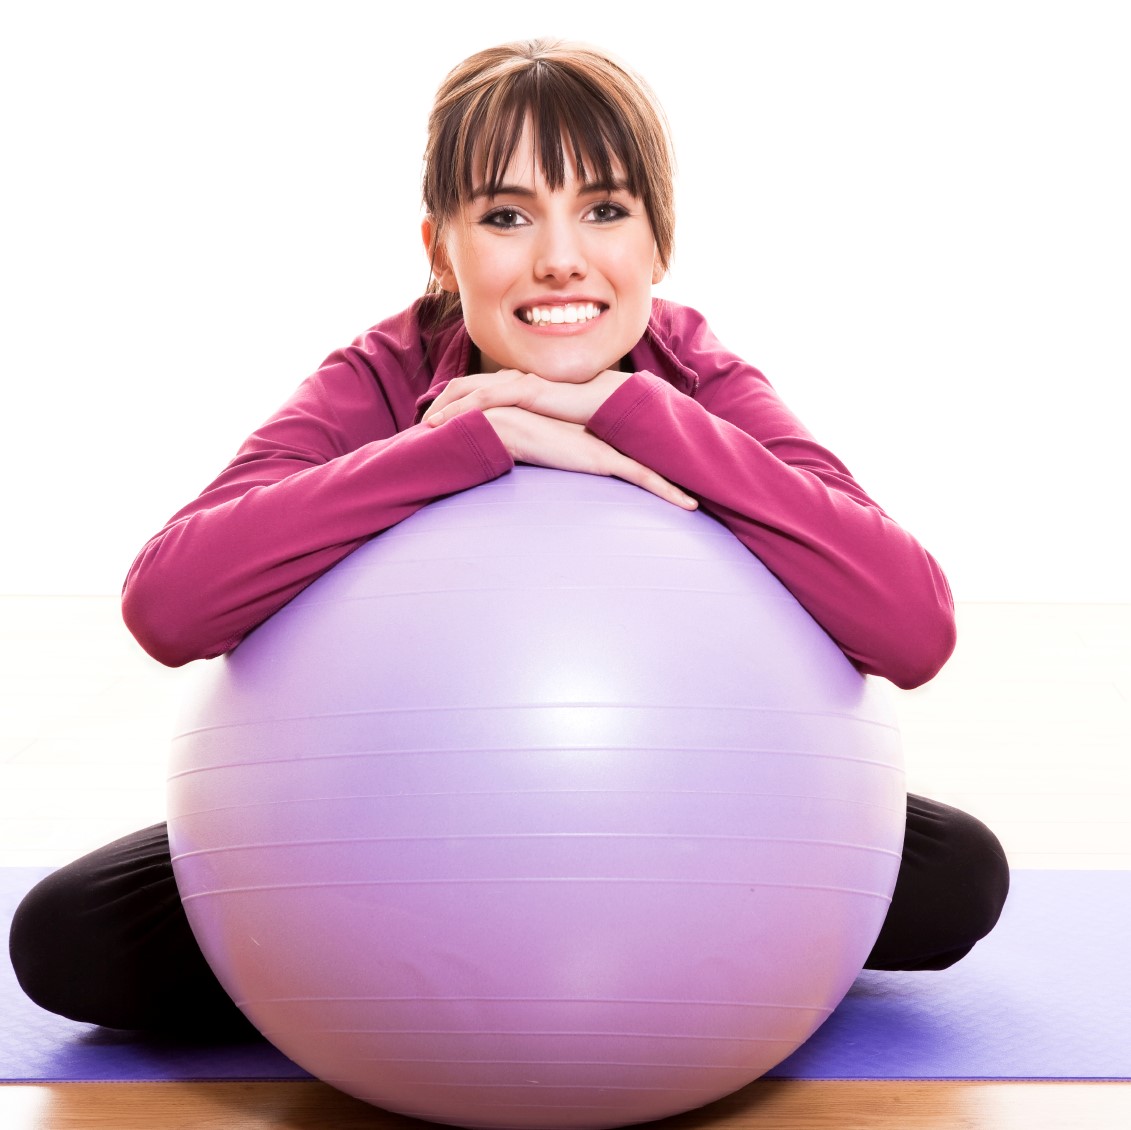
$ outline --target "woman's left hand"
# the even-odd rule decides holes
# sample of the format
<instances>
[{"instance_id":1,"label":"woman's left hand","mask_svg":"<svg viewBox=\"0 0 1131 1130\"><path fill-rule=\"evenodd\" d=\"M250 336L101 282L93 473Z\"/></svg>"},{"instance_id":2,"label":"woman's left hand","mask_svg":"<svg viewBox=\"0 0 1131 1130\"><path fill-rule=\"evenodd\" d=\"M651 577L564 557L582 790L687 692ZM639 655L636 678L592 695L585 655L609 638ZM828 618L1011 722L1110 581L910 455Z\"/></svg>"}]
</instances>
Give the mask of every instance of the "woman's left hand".
<instances>
[{"instance_id":1,"label":"woman's left hand","mask_svg":"<svg viewBox=\"0 0 1131 1130\"><path fill-rule=\"evenodd\" d=\"M470 375L452 380L423 415L422 422L434 426L465 412L501 407L519 407L537 414L584 426L607 398L628 378L629 374L608 369L583 382L550 381L535 374L511 370L503 370L495 373Z\"/></svg>"}]
</instances>

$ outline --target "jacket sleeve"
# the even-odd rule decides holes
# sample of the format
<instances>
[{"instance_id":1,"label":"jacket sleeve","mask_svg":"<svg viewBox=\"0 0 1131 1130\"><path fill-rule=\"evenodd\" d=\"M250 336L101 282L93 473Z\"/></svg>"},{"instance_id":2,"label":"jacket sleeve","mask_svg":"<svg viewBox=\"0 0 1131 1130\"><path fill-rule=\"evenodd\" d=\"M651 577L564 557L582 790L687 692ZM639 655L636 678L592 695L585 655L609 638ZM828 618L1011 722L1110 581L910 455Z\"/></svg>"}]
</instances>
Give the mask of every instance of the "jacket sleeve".
<instances>
[{"instance_id":1,"label":"jacket sleeve","mask_svg":"<svg viewBox=\"0 0 1131 1130\"><path fill-rule=\"evenodd\" d=\"M150 655L172 667L225 652L321 574L377 532L390 527L434 499L485 482L509 470L514 464L483 414L467 414L434 429L416 425L399 432L391 408L368 370L340 358L311 377L281 410L246 441L230 465L196 500L176 514L144 547L128 573L123 592L123 616L131 632Z\"/></svg>"},{"instance_id":2,"label":"jacket sleeve","mask_svg":"<svg viewBox=\"0 0 1131 1130\"><path fill-rule=\"evenodd\" d=\"M602 439L690 491L767 565L862 672L882 675L903 689L918 686L933 677L949 657L955 642L953 602L944 574L931 556L869 498L836 457L815 442L756 369L724 351L700 317L686 310L692 326L670 344L674 354L696 377L692 396L648 372L636 373L612 395L590 421L589 428Z\"/></svg>"}]
</instances>

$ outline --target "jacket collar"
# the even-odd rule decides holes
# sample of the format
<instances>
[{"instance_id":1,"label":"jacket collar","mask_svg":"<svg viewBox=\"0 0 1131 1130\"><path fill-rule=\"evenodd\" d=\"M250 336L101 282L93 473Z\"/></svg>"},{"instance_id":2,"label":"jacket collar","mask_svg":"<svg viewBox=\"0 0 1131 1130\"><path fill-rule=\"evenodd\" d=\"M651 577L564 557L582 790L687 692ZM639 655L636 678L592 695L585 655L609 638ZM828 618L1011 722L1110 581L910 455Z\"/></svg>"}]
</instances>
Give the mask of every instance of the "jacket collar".
<instances>
[{"instance_id":1,"label":"jacket collar","mask_svg":"<svg viewBox=\"0 0 1131 1130\"><path fill-rule=\"evenodd\" d=\"M429 335L421 331L422 346L426 356L430 354L433 368L433 376L427 391L417 399L415 420L419 422L425 410L440 394L451 380L468 374L472 344L462 317L454 317ZM423 299L417 306L417 317L419 322L420 308L428 299Z\"/></svg>"},{"instance_id":2,"label":"jacket collar","mask_svg":"<svg viewBox=\"0 0 1131 1130\"><path fill-rule=\"evenodd\" d=\"M675 350L681 333L681 325L686 323L687 314L685 308L663 299L653 298L651 315L643 337L629 353L630 369L635 372L647 371L662 378L686 395L695 395L699 382L697 374L680 359Z\"/></svg>"}]
</instances>

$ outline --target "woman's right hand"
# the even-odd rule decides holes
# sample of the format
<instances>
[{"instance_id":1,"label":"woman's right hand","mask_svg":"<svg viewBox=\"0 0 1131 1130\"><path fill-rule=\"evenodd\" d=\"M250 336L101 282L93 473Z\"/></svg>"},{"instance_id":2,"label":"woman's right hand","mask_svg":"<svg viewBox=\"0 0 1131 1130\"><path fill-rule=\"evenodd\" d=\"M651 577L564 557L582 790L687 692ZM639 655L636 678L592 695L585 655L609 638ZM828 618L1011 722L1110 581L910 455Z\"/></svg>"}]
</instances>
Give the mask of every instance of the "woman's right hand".
<instances>
[{"instance_id":1,"label":"woman's right hand","mask_svg":"<svg viewBox=\"0 0 1131 1130\"><path fill-rule=\"evenodd\" d=\"M566 421L513 406L487 408L484 413L514 461L551 468L620 478L686 510L694 510L699 505L695 499L648 467L623 454L588 431L583 424Z\"/></svg>"}]
</instances>

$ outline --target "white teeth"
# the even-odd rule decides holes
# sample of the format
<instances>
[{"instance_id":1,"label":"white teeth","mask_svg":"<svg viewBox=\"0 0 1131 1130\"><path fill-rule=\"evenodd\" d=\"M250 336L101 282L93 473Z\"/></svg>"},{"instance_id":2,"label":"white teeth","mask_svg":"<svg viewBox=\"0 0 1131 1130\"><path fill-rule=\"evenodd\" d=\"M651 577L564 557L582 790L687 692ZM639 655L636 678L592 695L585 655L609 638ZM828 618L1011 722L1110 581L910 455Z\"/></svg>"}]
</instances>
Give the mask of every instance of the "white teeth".
<instances>
[{"instance_id":1,"label":"white teeth","mask_svg":"<svg viewBox=\"0 0 1131 1130\"><path fill-rule=\"evenodd\" d=\"M548 306L535 306L523 309L520 314L528 324L539 326L587 322L597 317L603 308L594 303L573 304Z\"/></svg>"}]
</instances>

